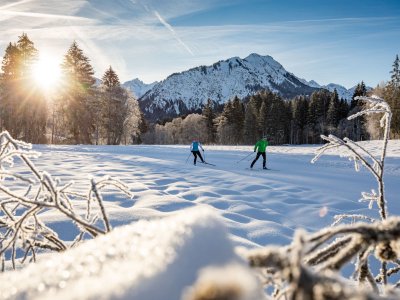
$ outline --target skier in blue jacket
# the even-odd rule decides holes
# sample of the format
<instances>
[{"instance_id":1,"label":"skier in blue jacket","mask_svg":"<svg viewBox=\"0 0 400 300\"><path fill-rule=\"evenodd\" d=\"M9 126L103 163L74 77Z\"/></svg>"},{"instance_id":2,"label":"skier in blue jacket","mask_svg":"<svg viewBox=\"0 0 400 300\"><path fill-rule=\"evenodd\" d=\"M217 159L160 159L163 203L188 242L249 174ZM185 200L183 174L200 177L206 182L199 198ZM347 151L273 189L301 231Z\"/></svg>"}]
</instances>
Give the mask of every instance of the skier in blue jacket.
<instances>
[{"instance_id":1,"label":"skier in blue jacket","mask_svg":"<svg viewBox=\"0 0 400 300\"><path fill-rule=\"evenodd\" d=\"M204 153L204 150L201 144L198 140L194 139L192 143L191 142L190 150L194 156L194 165L196 165L197 157L198 155L200 159L201 159L202 163L206 163L205 162L199 150L200 148Z\"/></svg>"}]
</instances>

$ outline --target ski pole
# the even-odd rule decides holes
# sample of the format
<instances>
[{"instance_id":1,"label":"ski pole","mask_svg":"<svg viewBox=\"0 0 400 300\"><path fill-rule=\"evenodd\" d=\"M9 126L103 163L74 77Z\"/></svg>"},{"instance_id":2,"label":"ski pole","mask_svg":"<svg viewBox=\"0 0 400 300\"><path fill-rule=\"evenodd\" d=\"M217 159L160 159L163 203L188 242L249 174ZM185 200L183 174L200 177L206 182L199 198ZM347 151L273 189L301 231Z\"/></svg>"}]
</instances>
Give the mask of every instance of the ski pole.
<instances>
[{"instance_id":1,"label":"ski pole","mask_svg":"<svg viewBox=\"0 0 400 300\"><path fill-rule=\"evenodd\" d=\"M191 154L190 152L186 160L185 164L186 164Z\"/></svg>"},{"instance_id":2,"label":"ski pole","mask_svg":"<svg viewBox=\"0 0 400 300\"><path fill-rule=\"evenodd\" d=\"M245 157L236 162L237 163L238 163L249 157L249 156L253 154L253 152L249 154Z\"/></svg>"}]
</instances>

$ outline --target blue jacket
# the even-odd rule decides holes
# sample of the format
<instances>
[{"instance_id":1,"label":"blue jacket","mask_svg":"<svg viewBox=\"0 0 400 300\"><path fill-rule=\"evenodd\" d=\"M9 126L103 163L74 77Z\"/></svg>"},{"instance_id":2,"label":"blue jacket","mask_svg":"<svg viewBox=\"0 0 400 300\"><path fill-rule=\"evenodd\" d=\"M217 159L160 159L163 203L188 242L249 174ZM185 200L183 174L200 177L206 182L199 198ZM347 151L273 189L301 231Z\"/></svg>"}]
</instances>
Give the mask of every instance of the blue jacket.
<instances>
[{"instance_id":1,"label":"blue jacket","mask_svg":"<svg viewBox=\"0 0 400 300\"><path fill-rule=\"evenodd\" d=\"M199 147L203 152L205 150L202 147L201 143L198 141L193 141L190 147L190 151L199 151Z\"/></svg>"}]
</instances>

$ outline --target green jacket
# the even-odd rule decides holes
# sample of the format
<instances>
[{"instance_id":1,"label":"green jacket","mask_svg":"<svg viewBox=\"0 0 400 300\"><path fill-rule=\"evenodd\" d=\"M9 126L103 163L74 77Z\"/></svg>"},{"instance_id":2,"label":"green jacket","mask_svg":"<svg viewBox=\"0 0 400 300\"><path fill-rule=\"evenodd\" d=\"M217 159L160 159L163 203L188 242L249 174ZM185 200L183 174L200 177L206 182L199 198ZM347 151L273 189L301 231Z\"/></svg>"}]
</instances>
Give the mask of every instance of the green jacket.
<instances>
[{"instance_id":1,"label":"green jacket","mask_svg":"<svg viewBox=\"0 0 400 300\"><path fill-rule=\"evenodd\" d=\"M267 145L268 147L268 141L267 141L263 139L260 140L255 144L254 151L256 151L258 147L258 152L265 152L266 150Z\"/></svg>"}]
</instances>

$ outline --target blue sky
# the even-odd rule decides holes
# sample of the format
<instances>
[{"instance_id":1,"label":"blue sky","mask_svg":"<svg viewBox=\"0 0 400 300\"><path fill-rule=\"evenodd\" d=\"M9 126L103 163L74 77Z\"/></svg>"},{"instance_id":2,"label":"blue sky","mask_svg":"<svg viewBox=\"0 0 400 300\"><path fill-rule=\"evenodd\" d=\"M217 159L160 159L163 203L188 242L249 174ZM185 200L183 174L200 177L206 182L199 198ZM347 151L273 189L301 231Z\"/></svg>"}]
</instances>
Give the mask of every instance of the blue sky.
<instances>
[{"instance_id":1,"label":"blue sky","mask_svg":"<svg viewBox=\"0 0 400 300\"><path fill-rule=\"evenodd\" d=\"M91 60L97 77L101 77L108 66L112 65L123 82L137 77L146 82L161 80L172 73L182 71L200 65L207 65L234 56L245 57L252 53L270 55L296 76L315 81L321 84L336 83L351 87L363 80L371 87L389 79L391 67L396 55L400 53L400 0L394 0L198 0L78 0L70 1L48 0L24 0L20 1L0 0L0 52L2 57L7 43L15 41L22 32L26 32L41 52L61 59L75 39Z\"/></svg>"}]
</instances>

